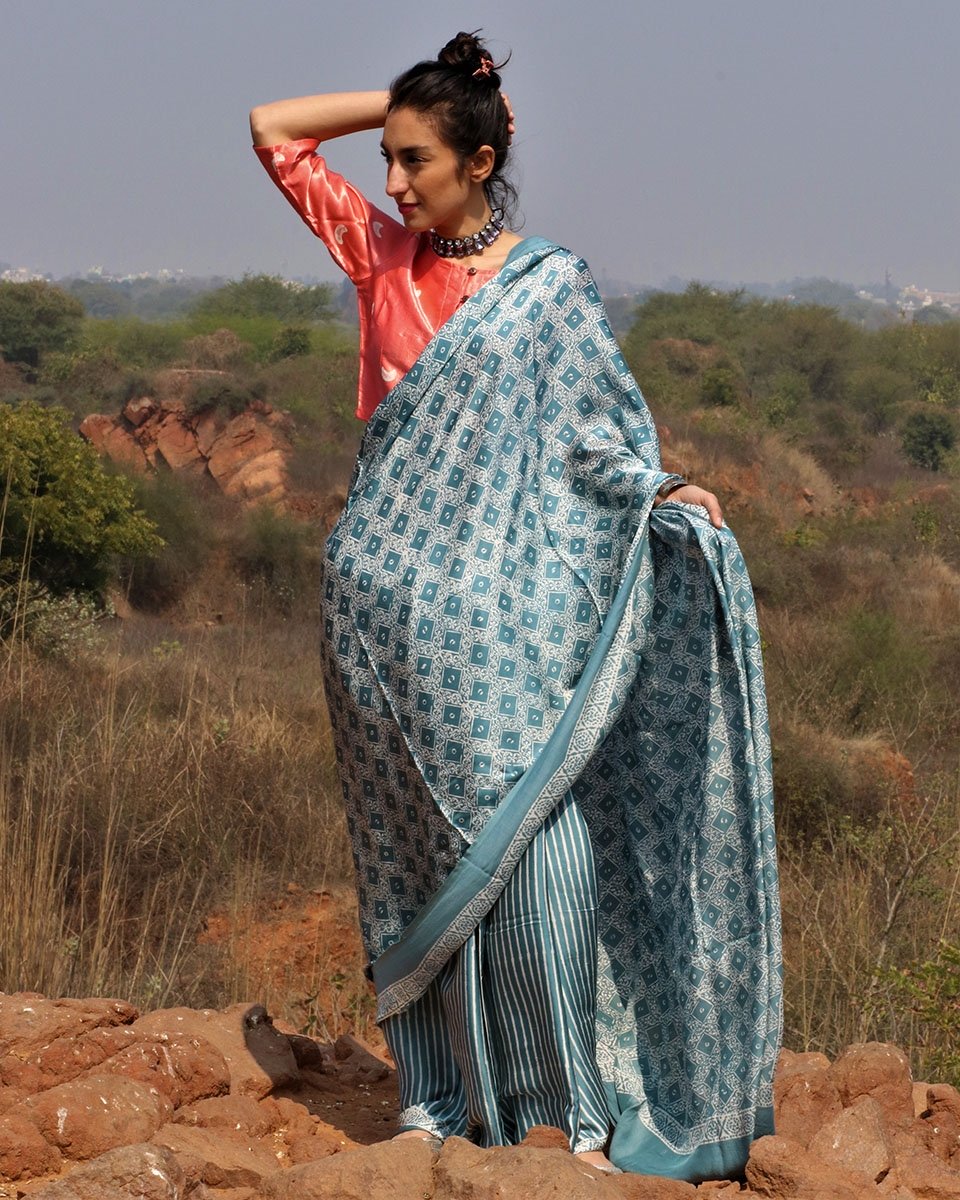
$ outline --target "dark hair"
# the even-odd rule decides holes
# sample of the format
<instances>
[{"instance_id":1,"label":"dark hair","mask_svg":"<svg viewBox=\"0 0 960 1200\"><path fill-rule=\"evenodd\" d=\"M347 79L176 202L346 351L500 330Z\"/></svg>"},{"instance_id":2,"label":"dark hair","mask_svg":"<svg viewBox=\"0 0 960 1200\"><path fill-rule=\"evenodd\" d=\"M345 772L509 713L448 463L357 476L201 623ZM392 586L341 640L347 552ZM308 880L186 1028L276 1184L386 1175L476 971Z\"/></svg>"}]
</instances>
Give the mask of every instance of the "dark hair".
<instances>
[{"instance_id":1,"label":"dark hair","mask_svg":"<svg viewBox=\"0 0 960 1200\"><path fill-rule=\"evenodd\" d=\"M421 61L394 79L390 87L387 111L407 107L433 121L442 140L451 147L464 164L482 145L489 145L494 151L494 167L483 186L491 208L502 210L509 217L517 201L516 189L504 174L509 152L508 118L500 90L500 72L506 61L498 65L475 33L460 32L444 46L435 60Z\"/></svg>"}]
</instances>

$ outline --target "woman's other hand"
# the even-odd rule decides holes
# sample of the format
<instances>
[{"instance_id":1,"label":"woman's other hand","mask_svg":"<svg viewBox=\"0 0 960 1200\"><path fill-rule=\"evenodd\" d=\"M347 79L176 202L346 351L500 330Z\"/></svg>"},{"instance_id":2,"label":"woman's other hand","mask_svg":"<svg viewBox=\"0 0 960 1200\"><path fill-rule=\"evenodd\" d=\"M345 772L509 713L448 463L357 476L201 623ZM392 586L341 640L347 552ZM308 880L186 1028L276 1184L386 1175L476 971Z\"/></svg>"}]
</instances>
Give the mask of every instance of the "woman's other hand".
<instances>
[{"instance_id":1,"label":"woman's other hand","mask_svg":"<svg viewBox=\"0 0 960 1200\"><path fill-rule=\"evenodd\" d=\"M723 518L720 503L716 496L702 488L692 484L685 484L672 490L666 498L659 498L655 501L655 505L668 500L675 500L688 504L704 507L707 511L711 524L718 529L723 526Z\"/></svg>"}]
</instances>

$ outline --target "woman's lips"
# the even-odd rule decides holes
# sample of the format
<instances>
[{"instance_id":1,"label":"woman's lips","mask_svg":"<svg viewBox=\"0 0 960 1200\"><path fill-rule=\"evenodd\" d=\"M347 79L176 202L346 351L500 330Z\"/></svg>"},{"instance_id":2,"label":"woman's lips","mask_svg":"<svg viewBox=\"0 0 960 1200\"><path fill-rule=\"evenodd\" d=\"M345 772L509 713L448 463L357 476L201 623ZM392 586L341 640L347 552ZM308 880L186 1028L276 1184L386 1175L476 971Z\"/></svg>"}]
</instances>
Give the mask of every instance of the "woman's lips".
<instances>
[{"instance_id":1,"label":"woman's lips","mask_svg":"<svg viewBox=\"0 0 960 1200\"><path fill-rule=\"evenodd\" d=\"M400 214L405 216L414 211L418 207L416 203L411 203L407 204L399 203L398 207Z\"/></svg>"}]
</instances>

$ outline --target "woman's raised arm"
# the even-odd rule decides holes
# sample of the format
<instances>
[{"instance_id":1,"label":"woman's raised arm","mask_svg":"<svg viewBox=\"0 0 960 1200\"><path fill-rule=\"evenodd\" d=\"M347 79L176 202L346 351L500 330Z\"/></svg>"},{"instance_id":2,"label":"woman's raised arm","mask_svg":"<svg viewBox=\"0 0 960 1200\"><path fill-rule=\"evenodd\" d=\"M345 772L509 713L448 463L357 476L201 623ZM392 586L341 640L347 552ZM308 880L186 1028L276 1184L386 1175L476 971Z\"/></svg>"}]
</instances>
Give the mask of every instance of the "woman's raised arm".
<instances>
[{"instance_id":1,"label":"woman's raised arm","mask_svg":"<svg viewBox=\"0 0 960 1200\"><path fill-rule=\"evenodd\" d=\"M266 146L308 138L324 141L351 133L383 126L388 96L387 91L370 91L323 94L282 100L257 106L250 112L250 127L255 146Z\"/></svg>"}]
</instances>

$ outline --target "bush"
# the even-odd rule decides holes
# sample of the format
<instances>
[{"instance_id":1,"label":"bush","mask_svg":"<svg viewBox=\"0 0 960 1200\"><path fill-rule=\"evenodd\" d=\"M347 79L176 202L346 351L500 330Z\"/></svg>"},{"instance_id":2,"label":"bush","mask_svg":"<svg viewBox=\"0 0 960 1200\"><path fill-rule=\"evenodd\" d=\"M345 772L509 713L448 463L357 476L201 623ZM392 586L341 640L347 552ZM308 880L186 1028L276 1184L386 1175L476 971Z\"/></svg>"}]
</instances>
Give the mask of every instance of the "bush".
<instances>
[{"instance_id":1,"label":"bush","mask_svg":"<svg viewBox=\"0 0 960 1200\"><path fill-rule=\"evenodd\" d=\"M312 542L313 532L311 528L267 506L258 506L248 513L234 543L233 550L234 563L246 581L263 588L267 598L281 611L289 612L297 601L306 597L313 601L318 560L318 549Z\"/></svg>"},{"instance_id":2,"label":"bush","mask_svg":"<svg viewBox=\"0 0 960 1200\"><path fill-rule=\"evenodd\" d=\"M270 357L274 360L305 356L310 353L311 347L310 331L305 326L285 326L276 334Z\"/></svg>"},{"instance_id":3,"label":"bush","mask_svg":"<svg viewBox=\"0 0 960 1200\"><path fill-rule=\"evenodd\" d=\"M283 280L278 276L260 275L246 275L202 296L194 307L194 315L204 317L270 317L285 322L329 320L333 315L330 286L326 285L308 286Z\"/></svg>"},{"instance_id":4,"label":"bush","mask_svg":"<svg viewBox=\"0 0 960 1200\"><path fill-rule=\"evenodd\" d=\"M35 368L44 352L67 349L78 335L84 310L80 301L56 287L41 281L33 281L25 283L0 282L0 353L6 361L19 362Z\"/></svg>"},{"instance_id":5,"label":"bush","mask_svg":"<svg viewBox=\"0 0 960 1200\"><path fill-rule=\"evenodd\" d=\"M904 423L902 433L902 445L905 456L916 465L934 471L939 471L943 464L945 454L955 446L956 432L954 422L950 415L943 411L920 410L910 415Z\"/></svg>"},{"instance_id":6,"label":"bush","mask_svg":"<svg viewBox=\"0 0 960 1200\"><path fill-rule=\"evenodd\" d=\"M189 483L170 473L165 473L152 477L138 476L132 480L136 501L156 528L163 544L152 554L131 561L128 566L129 577L128 590L129 599L138 608L160 611L176 603L199 576L214 546L214 532L210 519L209 508Z\"/></svg>"},{"instance_id":7,"label":"bush","mask_svg":"<svg viewBox=\"0 0 960 1200\"><path fill-rule=\"evenodd\" d=\"M264 400L266 396L266 387L262 380L255 380L245 385L235 378L207 378L196 381L186 402L186 410L189 415L195 416L205 412L216 411L225 413L232 417L244 412L255 402Z\"/></svg>"},{"instance_id":8,"label":"bush","mask_svg":"<svg viewBox=\"0 0 960 1200\"><path fill-rule=\"evenodd\" d=\"M106 472L94 450L71 431L65 410L26 403L0 406L0 477L6 492L0 540L0 557L28 565L30 577L57 593L100 590L106 585L117 555L137 557L154 551L160 543L152 523L136 508L129 480Z\"/></svg>"}]
</instances>

